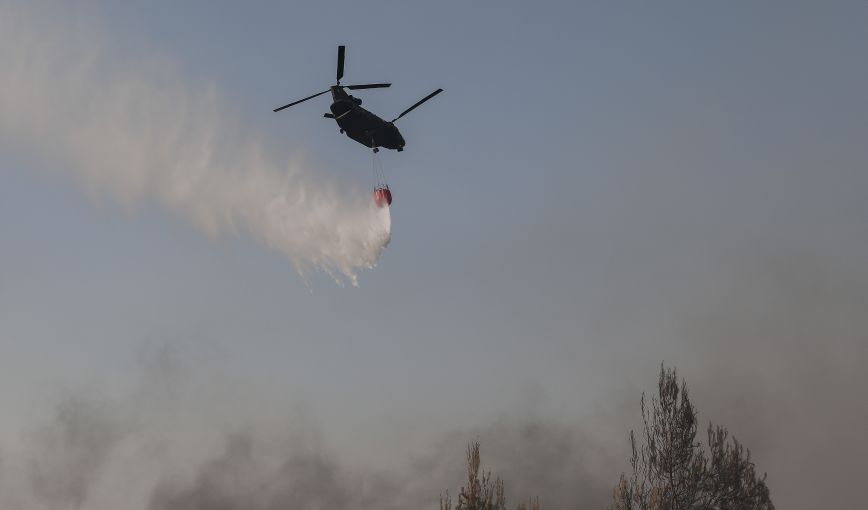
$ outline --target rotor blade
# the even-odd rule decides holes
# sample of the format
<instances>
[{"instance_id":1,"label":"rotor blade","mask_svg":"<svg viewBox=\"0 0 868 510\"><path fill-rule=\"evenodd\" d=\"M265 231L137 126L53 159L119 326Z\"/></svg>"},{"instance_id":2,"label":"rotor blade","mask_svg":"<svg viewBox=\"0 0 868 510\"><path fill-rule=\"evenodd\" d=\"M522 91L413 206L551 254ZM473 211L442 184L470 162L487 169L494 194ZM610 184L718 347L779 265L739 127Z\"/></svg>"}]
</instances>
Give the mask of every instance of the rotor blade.
<instances>
[{"instance_id":1,"label":"rotor blade","mask_svg":"<svg viewBox=\"0 0 868 510\"><path fill-rule=\"evenodd\" d=\"M394 119L390 122L394 122L396 121L419 106L425 102L443 91L443 89L438 89L416 103L407 109Z\"/></svg>"},{"instance_id":2,"label":"rotor blade","mask_svg":"<svg viewBox=\"0 0 868 510\"><path fill-rule=\"evenodd\" d=\"M377 88L386 88L391 86L391 83L376 83L374 84L350 85L344 87L353 90L368 89Z\"/></svg>"},{"instance_id":3,"label":"rotor blade","mask_svg":"<svg viewBox=\"0 0 868 510\"><path fill-rule=\"evenodd\" d=\"M338 49L338 53L337 76L337 83L339 84L342 77L343 77L344 71L345 47L346 46L340 45Z\"/></svg>"},{"instance_id":4,"label":"rotor blade","mask_svg":"<svg viewBox=\"0 0 868 510\"><path fill-rule=\"evenodd\" d=\"M300 103L324 94L331 89L326 90L321 92L307 97L303 99L296 101L280 107L273 110L273 112L278 112L282 110Z\"/></svg>"}]
</instances>

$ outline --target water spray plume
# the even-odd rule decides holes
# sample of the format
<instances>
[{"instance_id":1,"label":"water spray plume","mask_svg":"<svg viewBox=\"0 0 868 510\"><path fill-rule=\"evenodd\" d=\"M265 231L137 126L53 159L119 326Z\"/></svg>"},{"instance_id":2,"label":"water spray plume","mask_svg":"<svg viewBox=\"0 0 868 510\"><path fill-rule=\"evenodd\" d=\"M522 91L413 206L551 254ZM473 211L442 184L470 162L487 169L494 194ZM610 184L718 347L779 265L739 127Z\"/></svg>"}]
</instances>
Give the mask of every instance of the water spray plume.
<instances>
[{"instance_id":1,"label":"water spray plume","mask_svg":"<svg viewBox=\"0 0 868 510\"><path fill-rule=\"evenodd\" d=\"M252 238L285 255L302 276L312 270L323 270L338 280L357 284L357 270L374 266L390 238L390 209L376 207L367 192L342 190L327 182L301 160L268 148L262 137L252 133L227 111L213 87L190 83L176 65L158 57L118 58L92 27L66 20L63 24L48 22L30 13L0 2L0 144L50 158L53 165L75 174L95 197L106 197L128 208L151 200L183 216L208 235L215 236L228 232Z\"/></svg>"}]
</instances>

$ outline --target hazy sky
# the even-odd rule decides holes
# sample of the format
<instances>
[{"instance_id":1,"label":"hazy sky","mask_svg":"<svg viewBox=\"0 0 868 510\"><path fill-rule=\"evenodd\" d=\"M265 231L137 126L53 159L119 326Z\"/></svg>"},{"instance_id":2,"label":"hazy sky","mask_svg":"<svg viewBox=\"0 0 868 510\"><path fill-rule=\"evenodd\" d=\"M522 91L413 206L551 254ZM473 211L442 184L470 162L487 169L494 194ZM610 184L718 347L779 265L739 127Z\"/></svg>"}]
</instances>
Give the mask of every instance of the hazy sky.
<instances>
[{"instance_id":1,"label":"hazy sky","mask_svg":"<svg viewBox=\"0 0 868 510\"><path fill-rule=\"evenodd\" d=\"M868 382L862 362L868 357L868 92L868 5L862 2L588 3L474 2L158 2L0 2L0 21L13 19L19 31L0 36L0 94L0 219L0 445L17 444L68 392L123 402L150 384L153 360L175 366L168 387L187 387L183 410L226 434L271 416L301 416L338 457L353 465L403 462L454 433L458 481L463 445L498 420L546 422L593 431L601 466L586 466L607 484L628 468L627 432L638 417L638 396L652 387L661 361L676 365L692 387L702 420L722 423L751 448L780 508L815 508L833 500L843 508L864 500ZM399 122L407 150L380 154L394 194L390 242L375 268L358 271L358 288L314 270L301 277L284 254L244 227L209 237L196 211L150 192L130 193L110 176L114 167L146 168L184 153L185 133L221 132L221 157L234 158L253 140L302 169L306 190L336 189L334 197L359 197L372 186L370 154L321 116L330 103L324 96L275 115L271 108L324 89L333 82L337 44L347 44L345 83L391 81L392 89L360 92L365 107L389 119L438 86L446 91ZM90 139L71 151L56 148L79 124L67 115L100 110L101 93L64 110L88 90L113 90L117 86L130 93L114 100L142 106L145 134L129 123L128 146ZM179 143L156 155L136 141L175 126ZM20 75L39 81L27 87L58 102L59 111L16 94ZM183 107L188 124L174 126L147 101ZM418 505L433 509L441 486ZM243 173L227 182L246 185Z\"/></svg>"}]
</instances>

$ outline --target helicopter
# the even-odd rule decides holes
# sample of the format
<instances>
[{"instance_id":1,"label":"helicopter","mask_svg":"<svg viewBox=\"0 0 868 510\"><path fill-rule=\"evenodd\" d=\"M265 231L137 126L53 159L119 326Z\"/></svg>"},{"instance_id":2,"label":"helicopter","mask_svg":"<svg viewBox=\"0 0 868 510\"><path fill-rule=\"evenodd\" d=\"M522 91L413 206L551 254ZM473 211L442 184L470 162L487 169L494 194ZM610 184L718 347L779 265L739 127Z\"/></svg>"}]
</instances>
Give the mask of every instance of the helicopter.
<instances>
[{"instance_id":1,"label":"helicopter","mask_svg":"<svg viewBox=\"0 0 868 510\"><path fill-rule=\"evenodd\" d=\"M439 88L416 103L388 122L371 112L361 107L362 100L346 93L345 89L354 90L359 90L390 87L392 83L379 83L355 85L340 85L344 72L345 46L339 45L338 50L337 75L336 84L323 91L274 109L275 113L331 91L333 102L330 107L331 112L323 114L324 118L335 119L340 129L340 133L367 147L372 148L374 153L379 152L379 147L395 150L399 152L403 151L406 142L394 123L408 113L444 90Z\"/></svg>"}]
</instances>

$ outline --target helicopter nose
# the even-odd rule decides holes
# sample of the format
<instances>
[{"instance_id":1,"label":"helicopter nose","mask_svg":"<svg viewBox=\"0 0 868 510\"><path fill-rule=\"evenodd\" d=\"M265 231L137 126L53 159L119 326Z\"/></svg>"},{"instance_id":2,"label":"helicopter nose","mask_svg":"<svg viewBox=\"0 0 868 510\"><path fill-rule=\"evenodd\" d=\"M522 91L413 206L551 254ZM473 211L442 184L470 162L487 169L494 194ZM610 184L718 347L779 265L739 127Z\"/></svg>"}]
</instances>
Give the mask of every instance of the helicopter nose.
<instances>
[{"instance_id":1,"label":"helicopter nose","mask_svg":"<svg viewBox=\"0 0 868 510\"><path fill-rule=\"evenodd\" d=\"M391 124L391 126L398 147L403 148L405 144L405 141L397 127L393 124Z\"/></svg>"}]
</instances>

